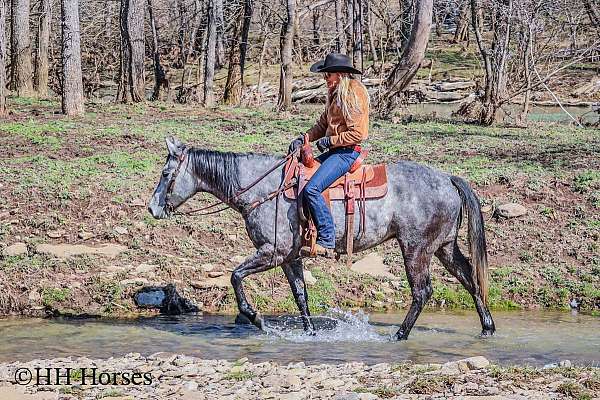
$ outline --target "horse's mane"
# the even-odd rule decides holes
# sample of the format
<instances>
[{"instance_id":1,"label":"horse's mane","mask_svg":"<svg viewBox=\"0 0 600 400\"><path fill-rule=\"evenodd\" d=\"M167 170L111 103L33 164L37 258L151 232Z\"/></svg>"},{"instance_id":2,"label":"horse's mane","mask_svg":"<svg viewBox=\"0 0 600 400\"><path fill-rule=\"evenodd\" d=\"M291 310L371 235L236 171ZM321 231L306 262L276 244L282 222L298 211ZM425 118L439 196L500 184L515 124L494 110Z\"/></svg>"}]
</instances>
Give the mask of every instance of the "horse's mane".
<instances>
[{"instance_id":1,"label":"horse's mane","mask_svg":"<svg viewBox=\"0 0 600 400\"><path fill-rule=\"evenodd\" d=\"M225 197L232 198L241 187L240 180L239 160L243 158L277 158L272 155L249 153L241 153L225 152L196 148L191 148L189 152L190 161L192 165L193 172L200 177L210 186L220 191ZM248 174L252 171L246 171Z\"/></svg>"}]
</instances>

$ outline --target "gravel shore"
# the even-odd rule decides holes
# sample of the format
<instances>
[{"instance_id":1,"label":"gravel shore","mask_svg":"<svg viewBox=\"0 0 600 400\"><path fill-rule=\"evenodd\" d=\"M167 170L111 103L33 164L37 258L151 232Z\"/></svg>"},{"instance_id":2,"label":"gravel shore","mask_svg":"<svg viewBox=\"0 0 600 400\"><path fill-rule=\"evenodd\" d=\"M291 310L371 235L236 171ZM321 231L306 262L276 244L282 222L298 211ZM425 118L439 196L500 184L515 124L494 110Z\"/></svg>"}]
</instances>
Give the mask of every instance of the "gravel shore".
<instances>
[{"instance_id":1,"label":"gravel shore","mask_svg":"<svg viewBox=\"0 0 600 400\"><path fill-rule=\"evenodd\" d=\"M566 360L561 365L542 368L524 367L501 367L491 364L483 357L473 357L441 364L386 363L371 365L360 363L306 365L302 362L282 366L272 362L253 363L244 358L233 362L222 360L208 360L168 353L157 353L147 357L133 352L123 357L106 359L64 358L0 364L0 399L233 399L427 399L431 398L480 399L565 399L569 398L588 399L600 398L600 368L574 367ZM27 371L31 371L34 380L28 384L16 385L15 378L27 381ZM47 385L48 372L47 368L51 368L49 377L55 385ZM35 384L36 375L41 376L40 385ZM60 376L57 382L56 367Z\"/></svg>"}]
</instances>

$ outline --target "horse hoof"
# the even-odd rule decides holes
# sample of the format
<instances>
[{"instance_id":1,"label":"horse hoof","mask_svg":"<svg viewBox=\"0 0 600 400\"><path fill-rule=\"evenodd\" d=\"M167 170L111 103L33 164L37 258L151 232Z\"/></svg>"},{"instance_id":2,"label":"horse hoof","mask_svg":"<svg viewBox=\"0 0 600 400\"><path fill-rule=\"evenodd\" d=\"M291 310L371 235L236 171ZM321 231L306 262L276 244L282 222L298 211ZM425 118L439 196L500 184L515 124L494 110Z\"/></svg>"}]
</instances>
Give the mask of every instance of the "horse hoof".
<instances>
[{"instance_id":1,"label":"horse hoof","mask_svg":"<svg viewBox=\"0 0 600 400\"><path fill-rule=\"evenodd\" d=\"M262 317L259 313L257 313L252 321L255 326L262 331L265 331L266 325L263 318Z\"/></svg>"},{"instance_id":2,"label":"horse hoof","mask_svg":"<svg viewBox=\"0 0 600 400\"><path fill-rule=\"evenodd\" d=\"M404 341L408 339L408 334L406 334L402 332L397 332L395 336L397 341Z\"/></svg>"},{"instance_id":3,"label":"horse hoof","mask_svg":"<svg viewBox=\"0 0 600 400\"><path fill-rule=\"evenodd\" d=\"M496 330L489 329L485 329L481 331L480 337L490 337L494 335L495 331Z\"/></svg>"}]
</instances>

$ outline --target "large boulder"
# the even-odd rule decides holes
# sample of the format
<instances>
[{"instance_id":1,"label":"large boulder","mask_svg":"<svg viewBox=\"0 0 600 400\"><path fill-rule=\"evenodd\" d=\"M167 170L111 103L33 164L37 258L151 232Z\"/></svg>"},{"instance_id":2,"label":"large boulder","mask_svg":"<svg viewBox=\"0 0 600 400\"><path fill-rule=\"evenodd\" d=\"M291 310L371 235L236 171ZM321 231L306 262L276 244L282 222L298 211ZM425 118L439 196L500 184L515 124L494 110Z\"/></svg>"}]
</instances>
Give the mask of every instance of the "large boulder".
<instances>
[{"instance_id":1,"label":"large boulder","mask_svg":"<svg viewBox=\"0 0 600 400\"><path fill-rule=\"evenodd\" d=\"M498 206L495 212L496 216L504 218L516 218L527 214L527 210L524 206L517 203L506 203Z\"/></svg>"}]
</instances>

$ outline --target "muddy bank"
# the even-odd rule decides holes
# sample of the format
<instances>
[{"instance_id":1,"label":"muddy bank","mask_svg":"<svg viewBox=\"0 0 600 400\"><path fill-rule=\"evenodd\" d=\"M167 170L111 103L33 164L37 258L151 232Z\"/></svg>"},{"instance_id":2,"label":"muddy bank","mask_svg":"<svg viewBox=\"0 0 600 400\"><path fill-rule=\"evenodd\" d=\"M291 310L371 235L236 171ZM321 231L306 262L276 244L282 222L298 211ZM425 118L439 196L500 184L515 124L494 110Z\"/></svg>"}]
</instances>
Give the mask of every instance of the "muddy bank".
<instances>
[{"instance_id":1,"label":"muddy bank","mask_svg":"<svg viewBox=\"0 0 600 400\"><path fill-rule=\"evenodd\" d=\"M408 399L423 399L435 397L460 398L475 396L485 399L538 399L595 398L600 390L600 371L596 368L572 367L568 361L563 361L560 366L548 366L542 369L523 367L498 367L481 356L439 364L415 364L409 363L366 365L362 363L306 365L302 362L284 365L271 362L253 363L244 358L234 362L219 360L206 360L182 355L159 353L144 357L136 353L130 353L123 357L107 359L67 358L31 361L26 363L0 364L0 395L23 393L44 395L43 399L91 399L115 397L123 399L162 399L166 398L201 399L375 399L385 398ZM71 367L69 383L64 375L58 382L54 371L50 376L51 381L60 385L15 385L15 371L34 370L37 368L59 368L62 373ZM47 383L47 377L42 377L40 383Z\"/></svg>"}]
</instances>

